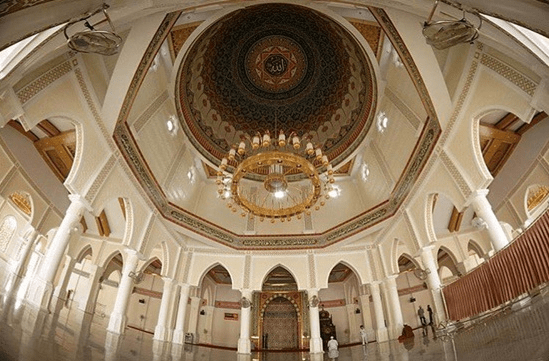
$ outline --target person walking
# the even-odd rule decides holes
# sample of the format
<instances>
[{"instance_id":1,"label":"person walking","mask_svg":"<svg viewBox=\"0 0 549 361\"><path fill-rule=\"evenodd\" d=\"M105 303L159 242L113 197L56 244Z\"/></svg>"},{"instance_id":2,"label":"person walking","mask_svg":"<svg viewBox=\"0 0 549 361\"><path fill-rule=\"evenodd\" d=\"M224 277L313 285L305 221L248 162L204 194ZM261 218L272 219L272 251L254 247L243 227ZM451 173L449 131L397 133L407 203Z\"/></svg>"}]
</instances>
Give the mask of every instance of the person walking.
<instances>
[{"instance_id":1,"label":"person walking","mask_svg":"<svg viewBox=\"0 0 549 361\"><path fill-rule=\"evenodd\" d=\"M425 326L426 324L426 320L424 315L424 311L422 307L420 306L419 305L418 314L418 315L420 319L422 325Z\"/></svg>"},{"instance_id":2,"label":"person walking","mask_svg":"<svg viewBox=\"0 0 549 361\"><path fill-rule=\"evenodd\" d=\"M328 348L328 356L331 360L332 359L338 358L339 354L338 347L338 341L333 337L335 336L330 336L330 339L327 344Z\"/></svg>"},{"instance_id":3,"label":"person walking","mask_svg":"<svg viewBox=\"0 0 549 361\"><path fill-rule=\"evenodd\" d=\"M427 308L428 313L429 317L429 325L433 325L433 311L430 305L428 305Z\"/></svg>"},{"instance_id":4,"label":"person walking","mask_svg":"<svg viewBox=\"0 0 549 361\"><path fill-rule=\"evenodd\" d=\"M362 342L362 345L367 345L368 342L367 337L367 332L363 325L360 325L360 334Z\"/></svg>"}]
</instances>

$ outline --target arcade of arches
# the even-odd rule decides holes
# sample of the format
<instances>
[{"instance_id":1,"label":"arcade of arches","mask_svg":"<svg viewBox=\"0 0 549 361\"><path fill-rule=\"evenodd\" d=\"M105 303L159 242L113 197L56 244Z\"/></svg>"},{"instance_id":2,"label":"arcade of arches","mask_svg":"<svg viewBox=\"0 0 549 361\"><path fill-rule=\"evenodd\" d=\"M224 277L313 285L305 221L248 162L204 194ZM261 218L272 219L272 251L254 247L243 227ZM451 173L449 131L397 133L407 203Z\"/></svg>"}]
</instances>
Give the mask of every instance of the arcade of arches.
<instances>
[{"instance_id":1,"label":"arcade of arches","mask_svg":"<svg viewBox=\"0 0 549 361\"><path fill-rule=\"evenodd\" d=\"M96 2L18 2L0 9L0 258L0 283L4 301L11 296L35 309L78 314L102 321L107 334L121 335L131 329L172 344L190 343L223 347L248 355L254 350L305 350L313 354L323 353L328 336L335 335L341 345L360 344L359 325L364 325L371 343L398 339L405 324L419 328L418 307L431 305L433 326L443 331L456 321L449 318L441 290L488 263L499 252L506 249L545 213L549 191L549 62L546 24L537 17L549 10L541 1L538 11L510 12L481 0L474 6L488 15L475 44L461 44L441 51L426 45L421 26L432 7L431 1L344 1L222 2L116 1L107 10L122 41L118 54L106 56L69 50L60 25L100 4ZM219 193L218 170L224 154L258 133L278 134L281 128L306 142L314 143L333 164L336 192L319 202L316 211L266 221L239 210ZM460 18L467 1L443 1L434 15L437 20ZM108 30L100 12L88 19L99 29ZM243 180L253 193L264 185L246 176ZM71 32L85 31L83 24L75 24ZM523 0L508 6L519 9Z\"/></svg>"}]
</instances>

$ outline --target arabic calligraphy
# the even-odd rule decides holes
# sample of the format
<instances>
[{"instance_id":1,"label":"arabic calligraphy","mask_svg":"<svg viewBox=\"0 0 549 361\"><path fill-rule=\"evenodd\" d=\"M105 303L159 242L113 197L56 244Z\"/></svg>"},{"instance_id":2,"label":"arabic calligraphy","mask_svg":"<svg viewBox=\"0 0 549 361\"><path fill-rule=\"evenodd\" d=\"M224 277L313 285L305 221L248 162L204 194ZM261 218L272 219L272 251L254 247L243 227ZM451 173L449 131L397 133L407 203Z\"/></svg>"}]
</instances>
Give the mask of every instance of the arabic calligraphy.
<instances>
[{"instance_id":1,"label":"arabic calligraphy","mask_svg":"<svg viewBox=\"0 0 549 361\"><path fill-rule=\"evenodd\" d=\"M285 73L288 67L288 63L287 59L283 56L279 54L272 54L265 60L264 65L264 70L272 76L280 76Z\"/></svg>"}]
</instances>

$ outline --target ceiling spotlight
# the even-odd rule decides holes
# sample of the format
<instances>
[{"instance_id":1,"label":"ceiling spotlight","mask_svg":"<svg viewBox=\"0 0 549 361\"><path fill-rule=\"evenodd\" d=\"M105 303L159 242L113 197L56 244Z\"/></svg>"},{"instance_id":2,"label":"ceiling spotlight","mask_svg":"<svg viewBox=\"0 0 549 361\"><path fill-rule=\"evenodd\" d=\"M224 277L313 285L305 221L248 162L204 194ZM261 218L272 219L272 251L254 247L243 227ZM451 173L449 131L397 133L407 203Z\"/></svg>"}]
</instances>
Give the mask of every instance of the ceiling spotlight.
<instances>
[{"instance_id":1,"label":"ceiling spotlight","mask_svg":"<svg viewBox=\"0 0 549 361\"><path fill-rule=\"evenodd\" d=\"M332 189L328 191L328 196L329 194L330 198L334 198L338 197L341 193L341 191L339 187L337 186L332 186Z\"/></svg>"},{"instance_id":2,"label":"ceiling spotlight","mask_svg":"<svg viewBox=\"0 0 549 361\"><path fill-rule=\"evenodd\" d=\"M284 197L285 196L285 192L281 190L277 191L274 192L274 197L280 199Z\"/></svg>"},{"instance_id":3,"label":"ceiling spotlight","mask_svg":"<svg viewBox=\"0 0 549 361\"><path fill-rule=\"evenodd\" d=\"M465 9L463 12L463 18L456 21L431 21L439 1L436 0L427 21L424 23L422 31L427 43L440 51L461 43L471 43L479 37L479 30L482 25L482 17L478 14L476 14L480 22L478 28L465 18Z\"/></svg>"},{"instance_id":4,"label":"ceiling spotlight","mask_svg":"<svg viewBox=\"0 0 549 361\"><path fill-rule=\"evenodd\" d=\"M175 135L177 132L177 126L176 117L173 115L171 115L166 122L167 131L173 135Z\"/></svg>"},{"instance_id":5,"label":"ceiling spotlight","mask_svg":"<svg viewBox=\"0 0 549 361\"><path fill-rule=\"evenodd\" d=\"M376 121L377 128L380 133L382 133L387 129L388 125L388 118L385 112L380 112L377 117L377 123Z\"/></svg>"}]
</instances>

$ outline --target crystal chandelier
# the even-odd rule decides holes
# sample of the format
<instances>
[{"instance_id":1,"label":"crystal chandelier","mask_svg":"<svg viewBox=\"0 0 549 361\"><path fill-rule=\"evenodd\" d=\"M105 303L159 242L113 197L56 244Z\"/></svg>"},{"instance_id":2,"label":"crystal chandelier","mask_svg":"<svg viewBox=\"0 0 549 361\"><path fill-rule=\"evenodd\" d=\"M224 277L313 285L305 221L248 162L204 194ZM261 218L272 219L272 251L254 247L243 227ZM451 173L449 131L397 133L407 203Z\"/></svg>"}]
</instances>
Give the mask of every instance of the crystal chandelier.
<instances>
[{"instance_id":1,"label":"crystal chandelier","mask_svg":"<svg viewBox=\"0 0 549 361\"><path fill-rule=\"evenodd\" d=\"M243 137L238 145L233 145L226 156L222 159L217 175L218 195L234 213L238 213L243 217L258 217L261 222L268 218L273 224L277 220L290 222L293 216L300 220L304 214L310 215L312 210L319 210L328 199L337 195L333 168L327 156L323 154L319 145L315 147L310 140L302 139L293 131L287 139L285 133L281 129L276 139L272 139L269 130L263 134L257 133L251 138Z\"/></svg>"}]
</instances>

